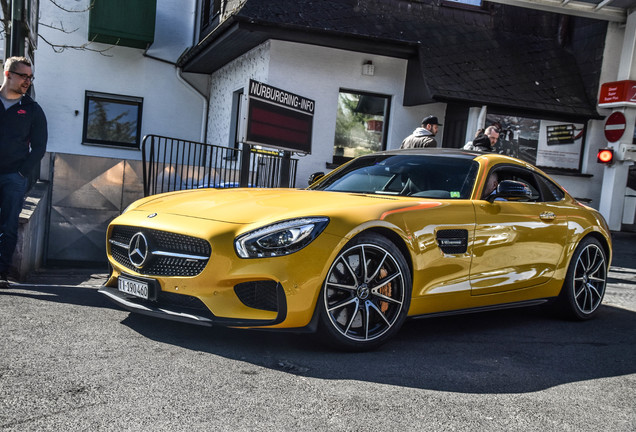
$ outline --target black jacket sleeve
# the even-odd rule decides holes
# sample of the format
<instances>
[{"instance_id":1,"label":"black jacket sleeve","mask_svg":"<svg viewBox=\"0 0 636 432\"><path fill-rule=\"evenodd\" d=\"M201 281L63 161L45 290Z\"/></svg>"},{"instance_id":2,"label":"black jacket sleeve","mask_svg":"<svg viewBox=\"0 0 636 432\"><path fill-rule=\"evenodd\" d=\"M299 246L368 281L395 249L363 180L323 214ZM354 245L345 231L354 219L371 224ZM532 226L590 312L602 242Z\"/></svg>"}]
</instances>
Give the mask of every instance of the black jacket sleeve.
<instances>
[{"instance_id":1,"label":"black jacket sleeve","mask_svg":"<svg viewBox=\"0 0 636 432\"><path fill-rule=\"evenodd\" d=\"M47 122L45 114L39 105L37 105L34 121L31 126L30 135L30 144L31 150L29 155L19 168L18 172L26 177L30 174L35 165L39 163L46 151L48 136Z\"/></svg>"}]
</instances>

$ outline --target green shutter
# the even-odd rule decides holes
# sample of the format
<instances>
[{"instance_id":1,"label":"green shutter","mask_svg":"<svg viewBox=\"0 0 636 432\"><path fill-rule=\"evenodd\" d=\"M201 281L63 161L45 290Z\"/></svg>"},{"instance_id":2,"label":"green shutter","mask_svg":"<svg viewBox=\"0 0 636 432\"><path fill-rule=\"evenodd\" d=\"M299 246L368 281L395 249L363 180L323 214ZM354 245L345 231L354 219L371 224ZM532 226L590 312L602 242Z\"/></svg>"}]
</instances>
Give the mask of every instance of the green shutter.
<instances>
[{"instance_id":1,"label":"green shutter","mask_svg":"<svg viewBox=\"0 0 636 432\"><path fill-rule=\"evenodd\" d=\"M156 0L95 0L89 14L89 41L146 49L154 40L156 9Z\"/></svg>"}]
</instances>

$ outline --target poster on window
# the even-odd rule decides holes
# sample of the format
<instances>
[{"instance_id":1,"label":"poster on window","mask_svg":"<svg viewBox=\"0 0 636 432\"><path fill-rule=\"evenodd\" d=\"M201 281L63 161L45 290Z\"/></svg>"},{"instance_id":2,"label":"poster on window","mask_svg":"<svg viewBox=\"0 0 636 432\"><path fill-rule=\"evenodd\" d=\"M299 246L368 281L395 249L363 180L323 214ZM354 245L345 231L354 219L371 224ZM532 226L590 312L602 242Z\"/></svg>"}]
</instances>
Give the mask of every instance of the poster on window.
<instances>
[{"instance_id":1,"label":"poster on window","mask_svg":"<svg viewBox=\"0 0 636 432\"><path fill-rule=\"evenodd\" d=\"M573 170L578 170L579 168L583 137L583 124L550 121L542 120L540 128L536 165L543 167L559 168Z\"/></svg>"},{"instance_id":2,"label":"poster on window","mask_svg":"<svg viewBox=\"0 0 636 432\"><path fill-rule=\"evenodd\" d=\"M500 136L495 146L495 152L518 158L541 167L574 170L579 170L584 128L583 124L576 123L534 119L516 116L510 116L495 114L487 114L486 125L497 125L500 129Z\"/></svg>"}]
</instances>

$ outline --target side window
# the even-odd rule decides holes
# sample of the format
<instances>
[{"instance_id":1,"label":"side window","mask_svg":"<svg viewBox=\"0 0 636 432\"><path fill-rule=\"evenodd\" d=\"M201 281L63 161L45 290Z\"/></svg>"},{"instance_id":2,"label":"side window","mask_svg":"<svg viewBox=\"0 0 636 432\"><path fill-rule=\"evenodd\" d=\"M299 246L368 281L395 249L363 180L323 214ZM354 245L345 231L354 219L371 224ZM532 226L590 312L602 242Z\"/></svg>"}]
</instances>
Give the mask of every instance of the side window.
<instances>
[{"instance_id":1,"label":"side window","mask_svg":"<svg viewBox=\"0 0 636 432\"><path fill-rule=\"evenodd\" d=\"M557 186L552 182L543 176L537 175L537 177L542 194L544 198L543 201L548 202L554 202L559 201L563 199L565 195L563 191Z\"/></svg>"},{"instance_id":2,"label":"side window","mask_svg":"<svg viewBox=\"0 0 636 432\"><path fill-rule=\"evenodd\" d=\"M489 193L488 190L495 179L497 184L505 180L511 180L521 182L527 185L532 192L532 197L531 202L540 202L544 200L542 197L541 188L533 172L517 167L508 166L504 167L495 167L491 172L487 178L487 181L482 196L486 197ZM496 177L492 178L493 173L495 173Z\"/></svg>"}]
</instances>

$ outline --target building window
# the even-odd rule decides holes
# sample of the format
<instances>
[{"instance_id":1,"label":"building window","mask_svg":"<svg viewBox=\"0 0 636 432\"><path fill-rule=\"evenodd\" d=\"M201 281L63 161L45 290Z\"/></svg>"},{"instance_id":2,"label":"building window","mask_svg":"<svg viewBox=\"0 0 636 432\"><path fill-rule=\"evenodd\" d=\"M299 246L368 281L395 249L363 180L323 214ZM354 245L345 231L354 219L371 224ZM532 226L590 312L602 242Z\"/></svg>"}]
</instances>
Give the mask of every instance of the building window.
<instances>
[{"instance_id":1,"label":"building window","mask_svg":"<svg viewBox=\"0 0 636 432\"><path fill-rule=\"evenodd\" d=\"M86 91L85 100L85 109L83 133L83 143L131 148L139 148L140 140L143 98L139 97L124 96Z\"/></svg>"},{"instance_id":2,"label":"building window","mask_svg":"<svg viewBox=\"0 0 636 432\"><path fill-rule=\"evenodd\" d=\"M222 0L202 0L201 7L201 29L204 30L211 26L218 24L219 20L220 11L221 11Z\"/></svg>"},{"instance_id":3,"label":"building window","mask_svg":"<svg viewBox=\"0 0 636 432\"><path fill-rule=\"evenodd\" d=\"M483 2L480 0L443 0L443 4L444 4L448 6L470 7L481 8Z\"/></svg>"},{"instance_id":4,"label":"building window","mask_svg":"<svg viewBox=\"0 0 636 432\"><path fill-rule=\"evenodd\" d=\"M486 119L486 125L496 125L500 130L499 138L495 146L495 152L519 158L542 168L550 168L560 170L580 172L581 168L581 158L585 133L585 124L568 121L550 120L498 114L488 112Z\"/></svg>"},{"instance_id":5,"label":"building window","mask_svg":"<svg viewBox=\"0 0 636 432\"><path fill-rule=\"evenodd\" d=\"M386 149L386 145L389 115L390 97L382 95L345 90L341 90L339 94L333 157L333 164L340 164L358 156Z\"/></svg>"},{"instance_id":6,"label":"building window","mask_svg":"<svg viewBox=\"0 0 636 432\"><path fill-rule=\"evenodd\" d=\"M232 98L232 114L230 126L229 146L238 149L240 148L241 138L241 118L243 107L243 88L234 92Z\"/></svg>"}]
</instances>

